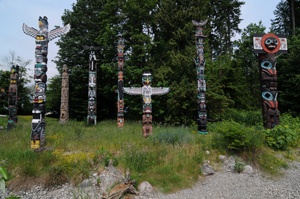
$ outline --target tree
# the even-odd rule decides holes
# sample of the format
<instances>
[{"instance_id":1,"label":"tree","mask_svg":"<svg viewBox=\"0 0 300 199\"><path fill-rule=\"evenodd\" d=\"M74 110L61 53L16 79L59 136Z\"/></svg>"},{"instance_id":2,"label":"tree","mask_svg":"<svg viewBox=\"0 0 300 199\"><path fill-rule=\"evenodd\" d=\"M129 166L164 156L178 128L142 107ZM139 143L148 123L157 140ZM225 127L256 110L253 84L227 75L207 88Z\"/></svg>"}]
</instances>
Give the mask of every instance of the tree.
<instances>
[{"instance_id":1,"label":"tree","mask_svg":"<svg viewBox=\"0 0 300 199\"><path fill-rule=\"evenodd\" d=\"M211 21L210 26L211 26L210 43L212 50L213 55L219 55L228 53L232 54L232 50L233 44L230 38L234 37L235 33L240 33L241 31L238 26L242 19L240 18L241 12L240 7L245 3L238 0L211 0L209 8L209 17Z\"/></svg>"},{"instance_id":2,"label":"tree","mask_svg":"<svg viewBox=\"0 0 300 199\"><path fill-rule=\"evenodd\" d=\"M295 34L296 29L300 28L300 1L298 0L281 0L276 7L276 10L274 11L275 19L271 19L271 30L275 32L274 33L278 34L291 35Z\"/></svg>"},{"instance_id":3,"label":"tree","mask_svg":"<svg viewBox=\"0 0 300 199\"><path fill-rule=\"evenodd\" d=\"M247 26L243 31L240 39L234 42L235 49L233 57L234 57L232 67L240 71L240 79L237 83L239 86L239 91L234 93L230 91L232 98L235 102L235 106L233 106L237 108L250 109L259 109L261 102L260 103L261 96L260 98L261 92L260 85L259 60L258 55L253 52L253 34L258 33L264 33L266 28L263 26L261 20L258 24L252 23Z\"/></svg>"}]
</instances>

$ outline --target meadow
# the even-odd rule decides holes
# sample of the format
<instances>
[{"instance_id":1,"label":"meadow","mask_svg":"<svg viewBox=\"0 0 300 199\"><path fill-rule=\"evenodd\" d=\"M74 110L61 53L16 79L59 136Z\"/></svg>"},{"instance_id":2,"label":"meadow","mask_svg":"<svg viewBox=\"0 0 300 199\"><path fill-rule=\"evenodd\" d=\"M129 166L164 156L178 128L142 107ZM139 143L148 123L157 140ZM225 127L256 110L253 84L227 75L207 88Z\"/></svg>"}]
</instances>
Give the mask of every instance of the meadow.
<instances>
[{"instance_id":1,"label":"meadow","mask_svg":"<svg viewBox=\"0 0 300 199\"><path fill-rule=\"evenodd\" d=\"M189 187L202 178L201 165L207 159L216 170L221 164L218 155L233 155L241 159L246 163L258 168L267 175L274 176L280 176L282 168L288 168L287 161L297 159L297 154L292 151L299 146L300 126L299 118L293 118L288 113L281 116L281 125L271 130L263 130L260 111L249 112L232 109L227 112L225 121L213 123L208 123L209 133L205 135L197 134L196 126L177 126L158 124L153 124L153 135L145 140L142 134L142 122L126 121L123 129L118 129L116 121L100 121L96 126L92 125L87 126L85 122L71 121L66 124L59 124L58 119L46 117L46 150L41 152L30 151L31 116L19 116L17 127L8 133L4 130L0 131L0 162L7 171L9 180L7 184L11 187L17 187L25 189L35 184L41 184L46 187L56 186L68 182L77 185L92 174L103 170L112 158L114 164L122 173L130 169L131 177L139 182L148 181L158 190L167 193ZM6 126L7 117L0 117L0 126Z\"/></svg>"}]
</instances>

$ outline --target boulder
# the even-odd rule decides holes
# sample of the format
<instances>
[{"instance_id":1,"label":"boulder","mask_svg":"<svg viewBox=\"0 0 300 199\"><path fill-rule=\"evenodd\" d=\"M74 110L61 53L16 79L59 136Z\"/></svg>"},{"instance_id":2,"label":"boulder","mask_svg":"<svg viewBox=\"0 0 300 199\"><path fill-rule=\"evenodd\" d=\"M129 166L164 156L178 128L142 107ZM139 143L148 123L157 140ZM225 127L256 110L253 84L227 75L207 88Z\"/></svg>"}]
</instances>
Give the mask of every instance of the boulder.
<instances>
[{"instance_id":1,"label":"boulder","mask_svg":"<svg viewBox=\"0 0 300 199\"><path fill-rule=\"evenodd\" d=\"M250 165L246 165L244 168L244 169L242 173L249 174L253 174L254 173L253 169Z\"/></svg>"},{"instance_id":2,"label":"boulder","mask_svg":"<svg viewBox=\"0 0 300 199\"><path fill-rule=\"evenodd\" d=\"M208 176L209 175L213 175L215 172L213 168L207 163L204 163L201 167L201 168L203 175Z\"/></svg>"},{"instance_id":3,"label":"boulder","mask_svg":"<svg viewBox=\"0 0 300 199\"><path fill-rule=\"evenodd\" d=\"M153 192L153 188L151 184L147 181L144 181L140 183L138 187L138 188L140 195L147 196L151 195Z\"/></svg>"}]
</instances>

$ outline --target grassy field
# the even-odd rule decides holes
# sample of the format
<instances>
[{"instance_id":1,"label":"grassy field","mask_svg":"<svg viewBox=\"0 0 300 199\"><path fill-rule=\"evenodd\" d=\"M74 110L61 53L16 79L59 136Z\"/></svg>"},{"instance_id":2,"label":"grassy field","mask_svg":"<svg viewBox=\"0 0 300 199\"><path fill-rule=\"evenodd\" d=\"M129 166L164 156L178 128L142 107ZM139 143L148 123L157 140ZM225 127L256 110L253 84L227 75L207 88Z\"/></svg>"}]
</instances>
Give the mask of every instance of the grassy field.
<instances>
[{"instance_id":1,"label":"grassy field","mask_svg":"<svg viewBox=\"0 0 300 199\"><path fill-rule=\"evenodd\" d=\"M70 182L76 185L92 173L101 171L112 158L115 165L122 172L129 168L132 178L140 182L145 180L149 182L162 192L172 192L183 188L192 186L201 176L200 166L204 160L209 160L216 169L220 163L218 159L218 154L227 155L234 154L240 156L244 161L257 167L268 174L275 176L280 175L280 168L286 168L287 164L284 159L279 159L274 153L281 153L290 159L295 157L290 151L290 147L297 147L299 142L299 118L292 118L288 115L282 117L282 123L281 127L290 131L276 130L284 133L293 135L292 140L286 143L286 148L276 148L277 139L267 134L271 132L263 130L260 123L255 121L255 113L250 117L248 113L243 113L238 119L232 118L228 121L209 124L209 134L201 135L196 132L196 127L190 127L153 126L153 136L147 139L142 136L142 124L138 122L126 122L123 129L119 129L115 121L103 121L94 126L88 126L83 122L71 121L67 124L59 124L58 119L46 118L46 147L52 150L41 152L33 152L30 148L31 116L19 116L18 127L9 132L0 131L0 161L5 160L4 166L8 172L10 181L7 183L12 187L16 186L25 188L33 183L40 183L47 187ZM6 126L7 117L0 117L0 126ZM204 152L210 151L209 156ZM28 186L25 182L32 182ZM251 120L246 117L254 118Z\"/></svg>"}]
</instances>

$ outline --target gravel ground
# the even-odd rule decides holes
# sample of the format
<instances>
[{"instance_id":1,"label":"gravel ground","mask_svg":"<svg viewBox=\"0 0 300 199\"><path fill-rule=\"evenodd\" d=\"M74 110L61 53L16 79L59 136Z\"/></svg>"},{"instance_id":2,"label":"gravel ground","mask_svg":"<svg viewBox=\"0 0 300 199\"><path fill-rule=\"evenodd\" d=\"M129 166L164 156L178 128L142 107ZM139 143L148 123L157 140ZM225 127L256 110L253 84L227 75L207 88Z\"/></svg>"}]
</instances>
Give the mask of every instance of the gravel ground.
<instances>
[{"instance_id":1,"label":"gravel ground","mask_svg":"<svg viewBox=\"0 0 300 199\"><path fill-rule=\"evenodd\" d=\"M146 196L137 196L136 199L212 199L270 199L268 198L277 199L300 199L300 162L295 161L290 163L290 168L284 171L285 175L276 180L264 176L258 171L254 170L254 173L250 174L228 172L226 167L217 172L213 175L207 177L203 182L195 184L193 188L184 190L171 194L156 193ZM70 199L74 198L75 188L68 185L64 185L56 188L55 190L44 190L39 187L35 187L32 191L16 194L22 197L22 199ZM92 189L87 189L75 194L81 198L99 198L99 196L95 196ZM3 199L9 195L0 192L0 198ZM89 193L90 197L84 197Z\"/></svg>"},{"instance_id":2,"label":"gravel ground","mask_svg":"<svg viewBox=\"0 0 300 199\"><path fill-rule=\"evenodd\" d=\"M186 189L176 193L167 195L159 194L154 195L152 198L167 199L237 199L272 199L300 199L300 162L295 161L290 163L290 168L284 171L285 175L281 177L277 180L273 180L262 175L257 171L253 174L241 174L224 171L222 172L218 172L211 176L207 176L205 181L197 184L191 189Z\"/></svg>"}]
</instances>

